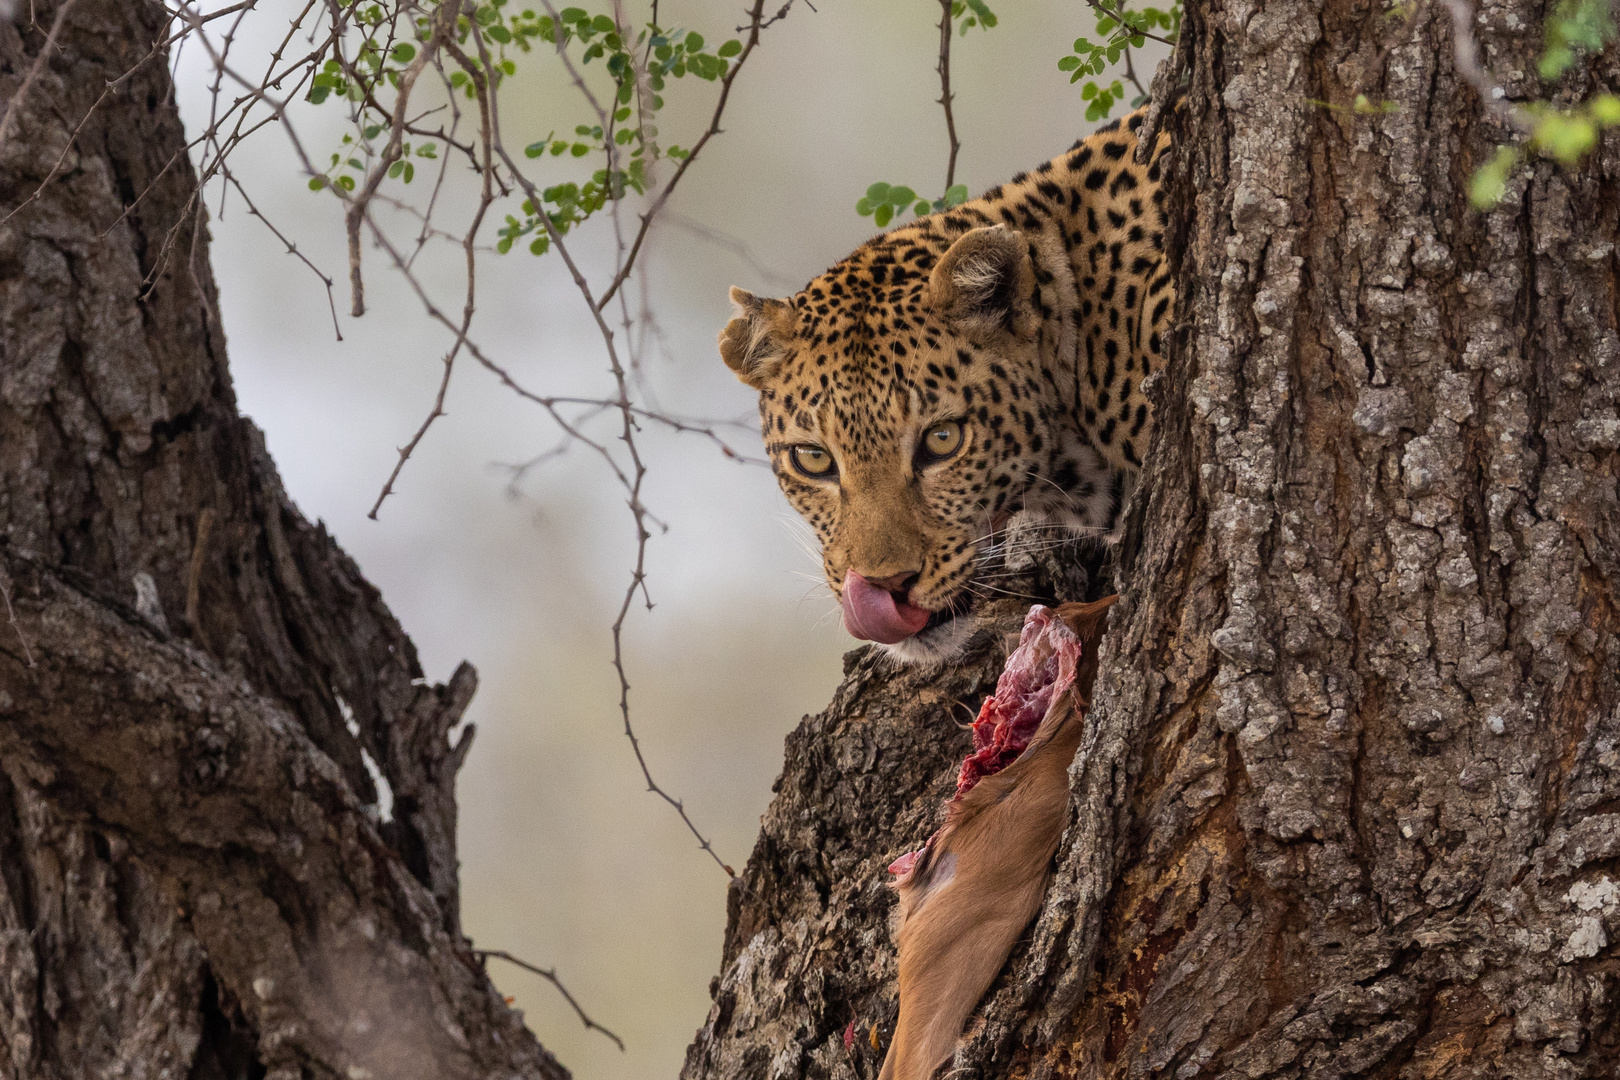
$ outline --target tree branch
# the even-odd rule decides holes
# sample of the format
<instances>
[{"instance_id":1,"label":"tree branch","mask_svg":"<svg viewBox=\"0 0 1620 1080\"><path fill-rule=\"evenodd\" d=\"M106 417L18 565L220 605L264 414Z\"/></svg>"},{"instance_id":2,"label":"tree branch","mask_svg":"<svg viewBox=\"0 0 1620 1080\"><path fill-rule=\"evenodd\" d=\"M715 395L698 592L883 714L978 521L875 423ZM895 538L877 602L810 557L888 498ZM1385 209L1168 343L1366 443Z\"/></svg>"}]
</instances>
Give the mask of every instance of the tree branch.
<instances>
[{"instance_id":1,"label":"tree branch","mask_svg":"<svg viewBox=\"0 0 1620 1080\"><path fill-rule=\"evenodd\" d=\"M950 57L953 38L952 0L940 0L941 10L939 55L937 69L941 85L941 96L938 100L944 111L949 143L949 154L945 184L946 191L955 183L955 172L960 145L955 126L952 103L953 99L950 83Z\"/></svg>"}]
</instances>

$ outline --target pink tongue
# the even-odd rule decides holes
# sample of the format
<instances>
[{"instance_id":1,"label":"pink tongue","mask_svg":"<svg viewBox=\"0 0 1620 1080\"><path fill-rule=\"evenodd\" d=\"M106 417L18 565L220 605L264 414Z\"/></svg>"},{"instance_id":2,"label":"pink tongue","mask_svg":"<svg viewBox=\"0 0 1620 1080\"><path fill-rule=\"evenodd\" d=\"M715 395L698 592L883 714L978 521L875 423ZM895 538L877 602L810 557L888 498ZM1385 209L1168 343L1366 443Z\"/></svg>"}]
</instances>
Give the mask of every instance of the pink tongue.
<instances>
[{"instance_id":1,"label":"pink tongue","mask_svg":"<svg viewBox=\"0 0 1620 1080\"><path fill-rule=\"evenodd\" d=\"M846 630L855 637L887 644L896 643L920 631L929 620L931 613L906 601L897 601L892 593L874 586L858 573L852 570L846 574L842 595L842 606Z\"/></svg>"}]
</instances>

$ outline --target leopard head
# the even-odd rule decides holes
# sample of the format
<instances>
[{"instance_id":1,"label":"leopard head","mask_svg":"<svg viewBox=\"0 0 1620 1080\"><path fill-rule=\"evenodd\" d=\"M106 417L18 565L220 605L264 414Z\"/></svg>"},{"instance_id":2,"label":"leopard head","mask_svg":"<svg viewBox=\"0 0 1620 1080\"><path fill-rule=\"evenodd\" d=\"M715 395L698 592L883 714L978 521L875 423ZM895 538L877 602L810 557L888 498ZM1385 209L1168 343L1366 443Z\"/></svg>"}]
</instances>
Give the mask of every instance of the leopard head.
<instances>
[{"instance_id":1,"label":"leopard head","mask_svg":"<svg viewBox=\"0 0 1620 1080\"><path fill-rule=\"evenodd\" d=\"M856 636L884 643L897 658L911 662L938 661L957 654L975 630L974 608L999 590L985 578L986 562L1002 529L1019 514L1057 520L1078 531L1100 525L1112 508L1099 458L1079 440L1071 418L1075 379L1056 360L1069 327L1049 314L1073 306L1055 275L1041 273L1040 243L1005 225L950 231L930 218L878 237L788 299L763 299L733 287L734 317L720 334L720 355L741 380L757 390L765 445L781 489L819 537L827 583L841 601L846 629Z\"/></svg>"}]
</instances>

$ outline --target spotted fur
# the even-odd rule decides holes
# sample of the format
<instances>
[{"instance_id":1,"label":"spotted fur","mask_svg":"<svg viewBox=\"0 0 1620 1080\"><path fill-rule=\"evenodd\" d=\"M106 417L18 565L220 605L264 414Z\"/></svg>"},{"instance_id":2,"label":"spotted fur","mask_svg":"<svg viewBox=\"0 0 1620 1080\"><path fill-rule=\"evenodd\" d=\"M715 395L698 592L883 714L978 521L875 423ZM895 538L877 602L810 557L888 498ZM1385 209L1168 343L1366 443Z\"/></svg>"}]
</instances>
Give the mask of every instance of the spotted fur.
<instances>
[{"instance_id":1,"label":"spotted fur","mask_svg":"<svg viewBox=\"0 0 1620 1080\"><path fill-rule=\"evenodd\" d=\"M947 660L972 636L975 600L991 591L976 575L1007 533L1109 536L1151 435L1151 407L1141 392L1142 380L1163 365L1174 292L1163 245L1167 219L1160 179L1164 136L1145 165L1134 161L1140 112L1075 144L1070 151L961 206L898 227L869 241L791 298L771 301L733 288L736 315L720 335L721 355L741 379L758 390L764 440L782 490L820 538L828 583L837 594L852 569L934 613L925 629L889 649L904 661ZM931 459L920 441L937 425L961 423L962 447L947 459ZM794 447L820 448L832 456L830 475L812 476L795 464Z\"/></svg>"}]
</instances>

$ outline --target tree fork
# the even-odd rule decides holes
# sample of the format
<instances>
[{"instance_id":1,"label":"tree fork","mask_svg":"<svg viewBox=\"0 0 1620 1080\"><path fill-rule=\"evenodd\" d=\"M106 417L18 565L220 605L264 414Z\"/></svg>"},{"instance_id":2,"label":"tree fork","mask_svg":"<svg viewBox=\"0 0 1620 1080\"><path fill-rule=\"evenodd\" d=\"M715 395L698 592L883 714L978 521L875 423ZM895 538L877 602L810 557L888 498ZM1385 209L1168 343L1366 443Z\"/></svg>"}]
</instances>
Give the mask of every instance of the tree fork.
<instances>
[{"instance_id":1,"label":"tree fork","mask_svg":"<svg viewBox=\"0 0 1620 1080\"><path fill-rule=\"evenodd\" d=\"M1609 1077L1620 1068L1615 939L1620 932L1620 596L1620 139L1612 131L1580 170L1534 161L1494 212L1469 208L1466 181L1509 133L1456 72L1450 15L1444 7L1277 0L1263 6L1215 0L1187 5L1185 106L1164 116L1180 147L1170 182L1179 263L1179 338L1158 392L1158 435L1134 509L1088 732L1071 773L1074 815L1045 907L967 1030L952 1077ZM688 1056L685 1080L741 1076L874 1077L894 1027L893 949L883 865L935 828L940 795L968 743L953 696L974 706L984 672L892 673L862 659L828 709L792 735L777 797L733 900L714 1005ZM1474 26L1485 61L1514 96L1535 97L1542 6L1507 0L1486 5ZM1567 77L1575 94L1620 86L1613 49Z\"/></svg>"},{"instance_id":2,"label":"tree fork","mask_svg":"<svg viewBox=\"0 0 1620 1080\"><path fill-rule=\"evenodd\" d=\"M472 731L450 742L477 680L465 664L445 686L425 686L412 644L349 558L287 500L258 430L236 413L197 190L168 75L164 8L152 2L35 0L32 22L0 23L0 93L10 125L0 156L0 408L0 804L0 1077L135 1075L186 1077L567 1077L495 991L459 928L454 781ZM381 814L366 755L392 789L392 817ZM51 55L40 57L58 11L64 13Z\"/></svg>"}]
</instances>

